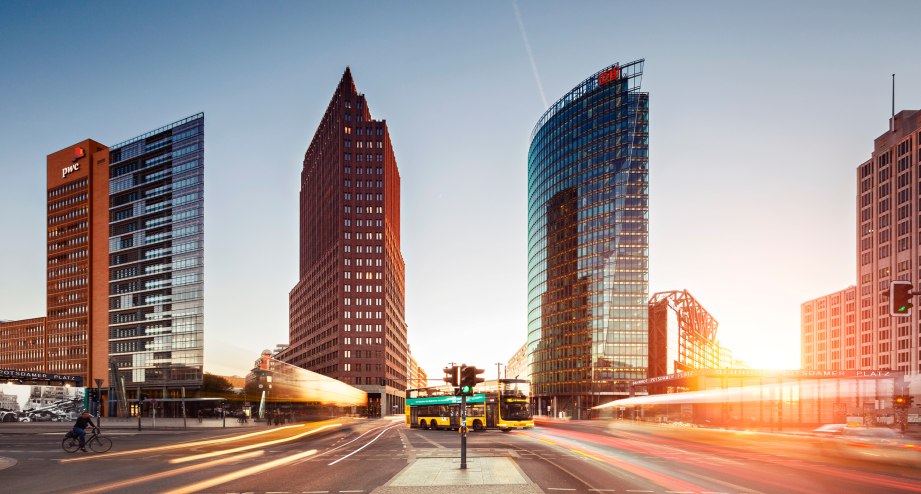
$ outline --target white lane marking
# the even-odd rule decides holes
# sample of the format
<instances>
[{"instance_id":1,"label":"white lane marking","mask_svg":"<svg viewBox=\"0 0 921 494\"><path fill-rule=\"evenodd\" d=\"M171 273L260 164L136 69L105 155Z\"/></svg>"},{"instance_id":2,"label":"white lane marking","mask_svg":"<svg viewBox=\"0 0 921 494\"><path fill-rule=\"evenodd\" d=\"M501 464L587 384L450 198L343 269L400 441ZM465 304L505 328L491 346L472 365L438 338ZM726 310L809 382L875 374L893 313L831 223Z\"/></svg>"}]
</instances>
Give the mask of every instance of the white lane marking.
<instances>
[{"instance_id":1,"label":"white lane marking","mask_svg":"<svg viewBox=\"0 0 921 494\"><path fill-rule=\"evenodd\" d=\"M561 491L574 491L577 489L571 488L554 488L550 487L546 489L548 490Z\"/></svg>"},{"instance_id":2,"label":"white lane marking","mask_svg":"<svg viewBox=\"0 0 921 494\"><path fill-rule=\"evenodd\" d=\"M359 452L377 440L382 435L396 426L392 426L385 429L373 439L364 445L357 449L351 453L338 459L328 464L329 467Z\"/></svg>"},{"instance_id":3,"label":"white lane marking","mask_svg":"<svg viewBox=\"0 0 921 494\"><path fill-rule=\"evenodd\" d=\"M302 494L328 494L329 491L303 491Z\"/></svg>"}]
</instances>

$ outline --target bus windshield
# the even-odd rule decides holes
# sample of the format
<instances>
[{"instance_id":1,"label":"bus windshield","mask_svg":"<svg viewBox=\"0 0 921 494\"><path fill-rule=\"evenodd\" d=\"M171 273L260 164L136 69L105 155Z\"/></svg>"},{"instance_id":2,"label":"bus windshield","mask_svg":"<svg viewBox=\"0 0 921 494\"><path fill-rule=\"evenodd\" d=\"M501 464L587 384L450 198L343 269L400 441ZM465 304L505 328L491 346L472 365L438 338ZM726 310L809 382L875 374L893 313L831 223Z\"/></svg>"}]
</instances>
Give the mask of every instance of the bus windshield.
<instances>
[{"instance_id":1,"label":"bus windshield","mask_svg":"<svg viewBox=\"0 0 921 494\"><path fill-rule=\"evenodd\" d=\"M530 420L532 416L530 408L530 383L526 380L500 380L500 414L503 419L508 420Z\"/></svg>"}]
</instances>

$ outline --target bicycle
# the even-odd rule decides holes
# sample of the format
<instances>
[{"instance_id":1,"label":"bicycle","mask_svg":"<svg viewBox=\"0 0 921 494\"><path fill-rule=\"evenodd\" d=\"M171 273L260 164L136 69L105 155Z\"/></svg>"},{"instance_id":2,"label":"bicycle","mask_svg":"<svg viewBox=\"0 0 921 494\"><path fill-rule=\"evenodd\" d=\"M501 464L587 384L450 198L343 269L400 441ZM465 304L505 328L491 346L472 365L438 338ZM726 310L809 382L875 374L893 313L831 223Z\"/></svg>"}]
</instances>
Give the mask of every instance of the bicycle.
<instances>
[{"instance_id":1,"label":"bicycle","mask_svg":"<svg viewBox=\"0 0 921 494\"><path fill-rule=\"evenodd\" d=\"M112 446L112 441L107 437L100 435L98 428L94 428L91 434L86 437L85 445L89 447L93 452L100 453L106 453ZM73 453L80 449L79 442L79 438L70 430L65 436L62 442L62 448L69 453Z\"/></svg>"}]
</instances>

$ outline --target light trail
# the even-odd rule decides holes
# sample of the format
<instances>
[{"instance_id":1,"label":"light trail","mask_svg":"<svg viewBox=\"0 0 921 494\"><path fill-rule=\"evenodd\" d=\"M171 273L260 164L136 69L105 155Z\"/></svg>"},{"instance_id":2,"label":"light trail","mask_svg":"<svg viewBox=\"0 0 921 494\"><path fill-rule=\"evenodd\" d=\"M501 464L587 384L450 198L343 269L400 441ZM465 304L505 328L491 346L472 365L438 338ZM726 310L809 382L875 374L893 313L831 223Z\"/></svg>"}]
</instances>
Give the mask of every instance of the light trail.
<instances>
[{"instance_id":1,"label":"light trail","mask_svg":"<svg viewBox=\"0 0 921 494\"><path fill-rule=\"evenodd\" d=\"M193 461L229 454L255 449L263 448L274 445L293 441L321 431L330 428L341 426L343 424L330 424L292 436L276 440L263 442L245 446L195 455L172 459L168 462L173 464L182 463Z\"/></svg>"},{"instance_id":2,"label":"light trail","mask_svg":"<svg viewBox=\"0 0 921 494\"><path fill-rule=\"evenodd\" d=\"M556 446L591 458L604 464L610 465L660 486L666 489L684 491L688 490L696 492L702 490L701 486L695 485L659 472L654 470L624 461L618 461L601 452L595 451L596 456L591 456L587 455L573 445L560 441ZM518 432L517 434L528 437L535 440L547 442L532 433L526 432Z\"/></svg>"},{"instance_id":3,"label":"light trail","mask_svg":"<svg viewBox=\"0 0 921 494\"><path fill-rule=\"evenodd\" d=\"M111 483L84 491L83 494L90 494L110 492L115 489L119 489L143 483L150 482L173 476L222 465L231 463L235 461L253 458L263 455L265 451L256 451L232 457L220 459L209 462L187 466L172 470L157 473L122 481Z\"/></svg>"},{"instance_id":4,"label":"light trail","mask_svg":"<svg viewBox=\"0 0 921 494\"><path fill-rule=\"evenodd\" d=\"M822 473L833 478L845 479L861 484L886 489L899 489L921 493L921 486L916 479L895 479L870 472L858 472L842 467L811 462L806 463L786 456L782 453L768 453L776 457L774 461L763 459L764 449L750 450L760 445L726 443L725 439L739 435L729 433L719 434L724 438L719 447L686 438L679 440L659 434L654 435L655 441L651 443L647 436L618 431L631 439L620 439L583 432L556 429L550 434L558 439L563 438L586 442L599 446L654 456L664 457L662 453L669 453L668 457L671 461L688 465L721 478L723 471L714 465L708 465L692 458L671 455L672 451L685 454L689 451L721 457L729 456L734 459L754 462L763 461L810 473ZM797 492L810 493L809 488L789 485L778 479L761 476L754 472L739 469L734 471L736 475L747 480L768 484L782 492ZM807 445L815 439L807 437L790 437L783 441L794 441L794 445ZM615 463L614 459L603 453L595 451L606 462L622 468L628 463ZM561 440L559 445L575 451ZM521 432L517 434L530 436L528 433ZM701 480L716 481L707 477ZM687 490L687 488L677 488L674 490ZM531 437L541 440L538 436Z\"/></svg>"},{"instance_id":5,"label":"light trail","mask_svg":"<svg viewBox=\"0 0 921 494\"><path fill-rule=\"evenodd\" d=\"M59 460L61 463L65 463L85 461L132 455L155 452L160 452L178 449L184 449L202 446L214 445L241 440L290 428L305 427L306 424L287 426L241 435L218 439L207 440L155 447L136 450L101 454L90 456L83 456Z\"/></svg>"},{"instance_id":6,"label":"light trail","mask_svg":"<svg viewBox=\"0 0 921 494\"><path fill-rule=\"evenodd\" d=\"M315 449L277 459L263 464L250 467L234 472L210 479L202 481L165 492L164 494L188 494L207 489L211 487L256 474L267 470L286 465L293 462L315 454L317 453Z\"/></svg>"},{"instance_id":7,"label":"light trail","mask_svg":"<svg viewBox=\"0 0 921 494\"><path fill-rule=\"evenodd\" d=\"M797 394L790 400L812 400L827 396L836 396L841 399L860 397L857 384L861 380L856 378L841 378L832 383L828 380L800 380L732 387L717 389L650 395L642 395L616 400L593 407L596 411L623 406L655 405L692 403L759 402L770 401L781 390L787 395Z\"/></svg>"}]
</instances>

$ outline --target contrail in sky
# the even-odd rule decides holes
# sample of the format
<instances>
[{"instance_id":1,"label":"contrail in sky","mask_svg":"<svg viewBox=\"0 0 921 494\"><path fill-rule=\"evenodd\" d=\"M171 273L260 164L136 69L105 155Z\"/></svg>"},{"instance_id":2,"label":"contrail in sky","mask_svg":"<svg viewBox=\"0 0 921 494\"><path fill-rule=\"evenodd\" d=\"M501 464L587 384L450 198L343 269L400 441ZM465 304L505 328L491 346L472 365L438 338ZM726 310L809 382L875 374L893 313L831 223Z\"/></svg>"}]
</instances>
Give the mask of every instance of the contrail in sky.
<instances>
[{"instance_id":1,"label":"contrail in sky","mask_svg":"<svg viewBox=\"0 0 921 494\"><path fill-rule=\"evenodd\" d=\"M531 48L525 29L521 15L517 4L517 0L512 0L518 24L525 46L531 66L534 77L545 109L549 106L542 86L535 60Z\"/></svg>"}]
</instances>

